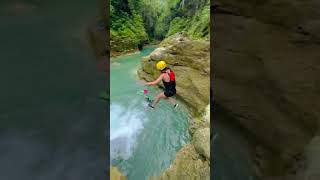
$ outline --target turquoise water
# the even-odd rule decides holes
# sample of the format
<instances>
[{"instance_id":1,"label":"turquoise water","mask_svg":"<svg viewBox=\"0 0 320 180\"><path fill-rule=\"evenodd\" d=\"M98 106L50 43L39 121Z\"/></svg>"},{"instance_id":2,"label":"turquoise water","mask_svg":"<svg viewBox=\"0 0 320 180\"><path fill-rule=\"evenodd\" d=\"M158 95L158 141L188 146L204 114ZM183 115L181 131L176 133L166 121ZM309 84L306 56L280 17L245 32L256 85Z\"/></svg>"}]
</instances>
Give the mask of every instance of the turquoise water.
<instances>
[{"instance_id":1,"label":"turquoise water","mask_svg":"<svg viewBox=\"0 0 320 180\"><path fill-rule=\"evenodd\" d=\"M137 70L140 66L140 61L142 57L148 55L154 49L148 48L143 50L140 54L131 55L117 58L112 61L110 68L110 93L111 107L110 142L111 164L120 168L129 180L143 180L150 176L155 176L160 174L163 170L167 169L174 159L177 151L188 142L189 138L188 129L188 117L185 109L183 105L179 106L178 110L174 110L172 105L166 101L161 101L155 109L151 109L147 108L147 104L142 95L138 95L137 92L146 88L138 81ZM148 87L152 97L156 94L158 90Z\"/></svg>"}]
</instances>

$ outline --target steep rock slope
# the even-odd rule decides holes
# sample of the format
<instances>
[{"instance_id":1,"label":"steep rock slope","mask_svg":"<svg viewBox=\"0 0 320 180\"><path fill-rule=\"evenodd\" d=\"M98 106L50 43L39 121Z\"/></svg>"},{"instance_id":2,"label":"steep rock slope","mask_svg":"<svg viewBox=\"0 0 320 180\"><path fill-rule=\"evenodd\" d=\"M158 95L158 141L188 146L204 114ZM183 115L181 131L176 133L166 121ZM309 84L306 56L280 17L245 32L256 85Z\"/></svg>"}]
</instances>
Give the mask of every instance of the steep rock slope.
<instances>
[{"instance_id":1,"label":"steep rock slope","mask_svg":"<svg viewBox=\"0 0 320 180\"><path fill-rule=\"evenodd\" d=\"M144 79L151 81L159 76L159 72L156 70L155 65L159 60L165 60L174 71L176 75L177 87L177 95L183 99L190 108L196 113L201 113L209 103L210 91L209 92L210 72L210 43L206 41L197 41L189 39L186 34L178 33L164 40L156 50L142 60L142 68L138 72L139 76Z\"/></svg>"},{"instance_id":2,"label":"steep rock slope","mask_svg":"<svg viewBox=\"0 0 320 180\"><path fill-rule=\"evenodd\" d=\"M212 11L214 15L213 24L214 37L213 70L214 96L216 103L222 106L230 112L244 128L251 132L262 146L272 152L282 163L277 171L264 170L258 177L278 177L289 179L293 177L301 180L301 167L296 167L297 161L303 161L306 146L319 130L320 108L320 79L318 73L320 69L319 53L320 47L319 35L320 29L320 14L318 10L320 3L315 1L288 1L284 0L276 1L271 0L261 1L246 0L241 2L232 0L219 1L212 6Z\"/></svg>"}]
</instances>

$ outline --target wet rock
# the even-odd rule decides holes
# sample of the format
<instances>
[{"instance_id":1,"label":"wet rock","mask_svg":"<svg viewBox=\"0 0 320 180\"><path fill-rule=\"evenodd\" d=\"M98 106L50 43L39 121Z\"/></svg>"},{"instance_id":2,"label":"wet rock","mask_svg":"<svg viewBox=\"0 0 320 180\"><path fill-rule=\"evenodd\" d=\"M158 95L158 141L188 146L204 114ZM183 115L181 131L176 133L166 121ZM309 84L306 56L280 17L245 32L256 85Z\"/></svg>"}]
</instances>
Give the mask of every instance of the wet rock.
<instances>
[{"instance_id":1,"label":"wet rock","mask_svg":"<svg viewBox=\"0 0 320 180\"><path fill-rule=\"evenodd\" d=\"M164 48L158 48L154 50L150 56L151 59L154 60L160 60L165 58L166 49Z\"/></svg>"}]
</instances>

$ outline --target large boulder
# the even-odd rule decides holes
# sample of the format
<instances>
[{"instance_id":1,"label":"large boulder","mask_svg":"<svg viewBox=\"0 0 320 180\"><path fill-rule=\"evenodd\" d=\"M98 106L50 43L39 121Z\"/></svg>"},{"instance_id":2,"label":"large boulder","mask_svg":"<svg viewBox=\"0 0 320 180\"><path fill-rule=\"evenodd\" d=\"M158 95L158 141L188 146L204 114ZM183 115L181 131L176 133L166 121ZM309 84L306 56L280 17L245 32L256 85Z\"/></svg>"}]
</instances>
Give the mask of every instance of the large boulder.
<instances>
[{"instance_id":1,"label":"large boulder","mask_svg":"<svg viewBox=\"0 0 320 180\"><path fill-rule=\"evenodd\" d=\"M195 149L198 153L199 154L203 156L208 160L210 160L210 128L204 128L202 129L197 129L194 134L193 137L193 144L195 148Z\"/></svg>"},{"instance_id":2,"label":"large boulder","mask_svg":"<svg viewBox=\"0 0 320 180\"><path fill-rule=\"evenodd\" d=\"M169 67L173 69L176 75L177 89L177 95L183 99L187 105L191 108L193 112L202 113L209 103L210 91L209 92L210 84L210 42L206 41L197 41L191 40L184 34L178 33L163 41L157 49L148 56L142 59L142 66L138 73L140 77L149 81L153 80L161 74L155 68L156 63L160 60L165 60Z\"/></svg>"},{"instance_id":3,"label":"large boulder","mask_svg":"<svg viewBox=\"0 0 320 180\"><path fill-rule=\"evenodd\" d=\"M210 108L210 104L208 105L207 106L205 110L204 116L203 117L204 121L208 122L209 124L210 122L210 112L211 114Z\"/></svg>"}]
</instances>

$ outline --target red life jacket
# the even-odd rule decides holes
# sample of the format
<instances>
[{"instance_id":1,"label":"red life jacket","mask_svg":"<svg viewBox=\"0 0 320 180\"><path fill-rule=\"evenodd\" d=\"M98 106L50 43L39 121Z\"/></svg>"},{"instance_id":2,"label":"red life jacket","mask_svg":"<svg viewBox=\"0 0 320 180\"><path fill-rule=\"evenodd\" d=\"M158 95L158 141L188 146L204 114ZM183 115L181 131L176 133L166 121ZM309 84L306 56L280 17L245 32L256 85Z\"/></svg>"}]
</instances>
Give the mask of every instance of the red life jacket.
<instances>
[{"instance_id":1,"label":"red life jacket","mask_svg":"<svg viewBox=\"0 0 320 180\"><path fill-rule=\"evenodd\" d=\"M170 81L175 81L175 75L173 71L171 69L169 74L168 72L170 79Z\"/></svg>"},{"instance_id":2,"label":"red life jacket","mask_svg":"<svg viewBox=\"0 0 320 180\"><path fill-rule=\"evenodd\" d=\"M175 75L173 71L172 72L171 68L169 73L165 72L162 73L167 73L169 75L170 79L170 81L168 82L164 82L166 81L162 80L165 88L165 90L174 91L176 91Z\"/></svg>"}]
</instances>

